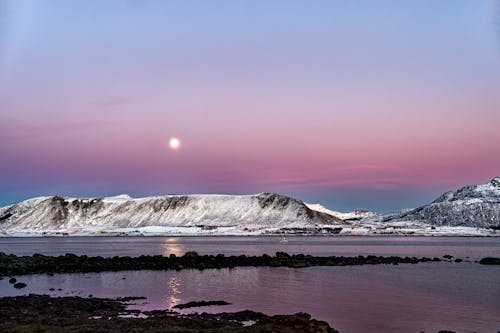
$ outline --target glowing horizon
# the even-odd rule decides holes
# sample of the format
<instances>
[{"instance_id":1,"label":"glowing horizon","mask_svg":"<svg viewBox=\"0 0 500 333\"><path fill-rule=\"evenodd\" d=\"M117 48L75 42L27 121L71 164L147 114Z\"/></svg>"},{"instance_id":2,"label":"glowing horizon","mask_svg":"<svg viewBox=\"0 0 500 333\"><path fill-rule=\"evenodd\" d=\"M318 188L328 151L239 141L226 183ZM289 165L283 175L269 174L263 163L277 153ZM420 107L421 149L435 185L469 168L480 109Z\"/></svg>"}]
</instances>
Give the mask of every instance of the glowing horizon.
<instances>
[{"instance_id":1,"label":"glowing horizon","mask_svg":"<svg viewBox=\"0 0 500 333\"><path fill-rule=\"evenodd\" d=\"M364 1L358 2L318 1L221 1L215 4L201 1L178 2L0 1L0 205L44 194L97 196L127 193L133 196L173 193L218 193L241 194L277 192L320 203L338 211L362 207L386 212L427 202L442 192L470 184L487 182L500 174L500 1ZM180 149L167 149L171 138L180 139Z\"/></svg>"}]
</instances>

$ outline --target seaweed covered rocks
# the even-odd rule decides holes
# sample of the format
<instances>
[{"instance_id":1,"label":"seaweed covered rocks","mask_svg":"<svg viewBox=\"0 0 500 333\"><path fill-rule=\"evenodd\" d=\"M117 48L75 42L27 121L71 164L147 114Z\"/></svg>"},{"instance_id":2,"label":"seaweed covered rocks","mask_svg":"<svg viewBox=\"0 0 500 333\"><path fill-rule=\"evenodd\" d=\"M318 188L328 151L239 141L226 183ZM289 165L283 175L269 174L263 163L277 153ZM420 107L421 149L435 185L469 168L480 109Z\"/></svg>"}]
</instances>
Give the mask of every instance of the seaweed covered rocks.
<instances>
[{"instance_id":1,"label":"seaweed covered rocks","mask_svg":"<svg viewBox=\"0 0 500 333\"><path fill-rule=\"evenodd\" d=\"M165 311L153 311L141 313L137 310L127 310L125 305L122 301L109 299L73 297L62 297L54 298L42 295L31 295L25 296L0 298L0 332L7 332L92 332L141 332L156 333L183 332L187 333L202 332L213 332L221 333L225 332L246 333L280 332L301 333L337 333L325 322L311 319L310 315L303 313L288 315L268 316L258 312L250 311L244 311L233 313L207 314L196 314L182 315Z\"/></svg>"},{"instance_id":2,"label":"seaweed covered rocks","mask_svg":"<svg viewBox=\"0 0 500 333\"><path fill-rule=\"evenodd\" d=\"M396 264L414 264L422 262L438 262L443 260L438 258L424 258L389 256L391 257L371 256L345 257L341 256L315 256L300 254L290 255L283 252L277 252L275 256L271 256L264 254L260 256L248 256L244 255L234 256L226 256L222 254L214 255L201 255L191 250L182 256L148 256L130 257L126 256L104 257L99 256L91 257L84 255L67 254L60 256L48 256L37 254L30 256L17 256L12 254L8 255L0 252L0 276L46 273L77 273L130 270L181 270L186 268L197 269L210 269L244 267L260 267L264 266L273 267L283 267L300 268L314 266L344 266L355 265Z\"/></svg>"}]
</instances>

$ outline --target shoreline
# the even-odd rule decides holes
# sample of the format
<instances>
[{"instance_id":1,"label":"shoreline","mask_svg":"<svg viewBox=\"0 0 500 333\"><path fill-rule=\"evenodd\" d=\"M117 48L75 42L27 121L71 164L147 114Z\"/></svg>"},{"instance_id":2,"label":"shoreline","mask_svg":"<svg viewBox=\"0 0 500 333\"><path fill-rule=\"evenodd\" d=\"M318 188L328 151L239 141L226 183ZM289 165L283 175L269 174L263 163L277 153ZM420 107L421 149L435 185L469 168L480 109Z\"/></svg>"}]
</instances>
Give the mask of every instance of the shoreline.
<instances>
[{"instance_id":1,"label":"shoreline","mask_svg":"<svg viewBox=\"0 0 500 333\"><path fill-rule=\"evenodd\" d=\"M191 333L208 331L212 332L261 333L272 331L298 333L339 333L326 322L313 319L309 314L303 313L272 316L249 310L232 313L225 312L214 314L201 313L183 314L174 311L166 310L141 311L127 309L127 304L137 298L131 297L118 299L100 298L84 298L75 296L55 297L31 294L26 296L6 297L0 297L0 330L4 332L98 332L180 332Z\"/></svg>"},{"instance_id":2,"label":"shoreline","mask_svg":"<svg viewBox=\"0 0 500 333\"><path fill-rule=\"evenodd\" d=\"M340 333L327 322L312 318L310 314L302 312L290 314L269 315L251 310L245 310L237 312L224 312L216 313L196 312L188 314L183 314L173 310L156 310L144 311L127 308L133 301L143 299L143 297L100 298L72 296L52 297L48 295L40 295L31 294L23 296L0 297L0 331L5 332L16 332L20 333L29 332L51 333L74 332L102 332L119 333L132 331L140 333L144 332L153 333L197 333L202 332L225 333L229 332L240 333L265 333L269 332L292 333ZM455 331L439 329L436 333L455 333Z\"/></svg>"},{"instance_id":3,"label":"shoreline","mask_svg":"<svg viewBox=\"0 0 500 333\"><path fill-rule=\"evenodd\" d=\"M426 257L372 256L315 256L300 254L290 254L283 252L276 252L275 257L265 254L258 256L235 255L227 256L223 254L213 255L200 255L194 251L188 251L182 256L171 255L167 257L159 255L149 256L142 255L137 257L121 256L108 257L67 254L59 256L49 256L38 254L30 256L17 256L13 254L6 254L0 251L0 277L31 274L82 273L114 271L155 270L212 269L246 267L278 267L301 268L319 266L351 266L388 264L393 265L432 262L452 263L469 262L481 264L487 262L497 264L498 258L485 257L480 260L466 260L448 255L432 258Z\"/></svg>"},{"instance_id":4,"label":"shoreline","mask_svg":"<svg viewBox=\"0 0 500 333\"><path fill-rule=\"evenodd\" d=\"M99 234L76 234L60 235L56 234L44 235L35 234L13 235L4 235L0 234L0 239L31 238L117 238L154 238L169 237L192 238L229 238L244 237L267 238L285 237L289 238L312 237L339 238L349 238L353 237L366 238L374 237L375 238L407 237L424 238L495 238L500 237L500 232L495 232L492 234L408 234L403 233L399 234L395 233L391 234L322 234L310 234L306 233L302 234L286 234L282 233L270 234L184 234L167 233L137 234L129 234L125 235L117 233Z\"/></svg>"}]
</instances>

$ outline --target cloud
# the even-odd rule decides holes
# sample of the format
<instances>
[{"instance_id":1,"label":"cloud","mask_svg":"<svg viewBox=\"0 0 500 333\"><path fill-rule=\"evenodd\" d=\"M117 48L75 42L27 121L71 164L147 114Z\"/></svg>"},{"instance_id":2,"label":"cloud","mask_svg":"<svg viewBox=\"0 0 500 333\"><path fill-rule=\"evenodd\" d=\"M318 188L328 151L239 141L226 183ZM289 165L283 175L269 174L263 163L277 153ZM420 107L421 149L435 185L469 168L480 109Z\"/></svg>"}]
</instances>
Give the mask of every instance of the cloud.
<instances>
[{"instance_id":1,"label":"cloud","mask_svg":"<svg viewBox=\"0 0 500 333\"><path fill-rule=\"evenodd\" d=\"M63 122L54 124L40 125L8 125L6 121L0 134L0 144L18 141L30 140L48 137L53 137L73 133L76 131L84 131L98 127L102 127L111 125L111 122L99 121L87 121L83 122Z\"/></svg>"}]
</instances>

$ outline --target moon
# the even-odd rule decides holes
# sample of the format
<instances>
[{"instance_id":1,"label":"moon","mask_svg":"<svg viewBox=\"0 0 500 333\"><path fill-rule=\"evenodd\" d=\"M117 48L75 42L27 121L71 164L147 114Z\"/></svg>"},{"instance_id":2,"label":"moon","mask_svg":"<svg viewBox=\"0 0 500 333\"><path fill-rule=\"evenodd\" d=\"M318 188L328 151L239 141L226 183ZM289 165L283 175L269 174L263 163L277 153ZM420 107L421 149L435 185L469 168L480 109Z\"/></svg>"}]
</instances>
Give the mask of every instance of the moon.
<instances>
[{"instance_id":1,"label":"moon","mask_svg":"<svg viewBox=\"0 0 500 333\"><path fill-rule=\"evenodd\" d=\"M171 149L176 150L180 148L180 140L177 138L174 137L169 140L169 145Z\"/></svg>"}]
</instances>

